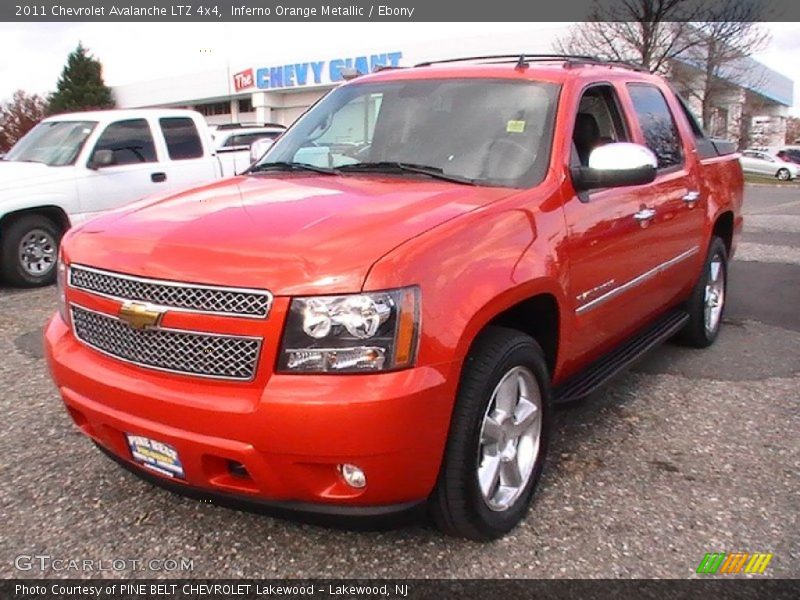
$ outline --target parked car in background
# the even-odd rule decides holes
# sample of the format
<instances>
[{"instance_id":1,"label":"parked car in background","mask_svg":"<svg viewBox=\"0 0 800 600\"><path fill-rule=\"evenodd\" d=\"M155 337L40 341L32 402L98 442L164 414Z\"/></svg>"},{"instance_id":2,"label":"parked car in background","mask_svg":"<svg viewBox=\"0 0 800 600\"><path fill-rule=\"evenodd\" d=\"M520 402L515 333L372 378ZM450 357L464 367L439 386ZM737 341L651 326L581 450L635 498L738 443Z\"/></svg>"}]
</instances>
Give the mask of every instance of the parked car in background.
<instances>
[{"instance_id":1,"label":"parked car in background","mask_svg":"<svg viewBox=\"0 0 800 600\"><path fill-rule=\"evenodd\" d=\"M278 138L287 129L283 125L272 123L262 125L234 123L212 126L212 135L219 158L223 163L227 171L240 173L252 164L251 149L254 143L264 140L271 142Z\"/></svg>"},{"instance_id":2,"label":"parked car in background","mask_svg":"<svg viewBox=\"0 0 800 600\"><path fill-rule=\"evenodd\" d=\"M741 152L740 161L744 172L775 177L782 181L788 181L794 179L798 176L798 165L780 159L764 151L748 149Z\"/></svg>"},{"instance_id":3,"label":"parked car in background","mask_svg":"<svg viewBox=\"0 0 800 600\"><path fill-rule=\"evenodd\" d=\"M785 147L778 150L775 154L776 157L786 162L790 162L796 164L800 164L800 148L796 147Z\"/></svg>"},{"instance_id":4,"label":"parked car in background","mask_svg":"<svg viewBox=\"0 0 800 600\"><path fill-rule=\"evenodd\" d=\"M67 229L105 211L118 208L145 196L208 182L236 173L232 165L220 161L205 119L199 112L173 109L141 109L85 112L59 115L45 119L18 141L0 161L0 272L7 283L20 286L44 285L54 281L58 242Z\"/></svg>"},{"instance_id":5,"label":"parked car in background","mask_svg":"<svg viewBox=\"0 0 800 600\"><path fill-rule=\"evenodd\" d=\"M282 135L287 128L283 125L271 123L262 126L247 124L240 124L236 124L212 126L212 136L214 140L216 149L220 152L228 152L244 150L248 150L251 144L257 140L265 138L273 140Z\"/></svg>"},{"instance_id":6,"label":"parked car in background","mask_svg":"<svg viewBox=\"0 0 800 600\"><path fill-rule=\"evenodd\" d=\"M58 310L45 329L45 350L51 374L76 426L122 466L165 487L205 499L346 516L386 515L427 505L436 524L447 533L484 541L501 537L525 516L545 464L553 405L584 398L650 348L676 334L687 346L709 347L720 333L729 264L742 230L743 176L734 148L709 139L665 80L657 75L587 58L506 57L487 58L487 64L431 64L364 75L334 89L302 116L252 167L238 177L147 201L72 229L64 238L59 266ZM647 453L624 460L647 461Z\"/></svg>"}]
</instances>

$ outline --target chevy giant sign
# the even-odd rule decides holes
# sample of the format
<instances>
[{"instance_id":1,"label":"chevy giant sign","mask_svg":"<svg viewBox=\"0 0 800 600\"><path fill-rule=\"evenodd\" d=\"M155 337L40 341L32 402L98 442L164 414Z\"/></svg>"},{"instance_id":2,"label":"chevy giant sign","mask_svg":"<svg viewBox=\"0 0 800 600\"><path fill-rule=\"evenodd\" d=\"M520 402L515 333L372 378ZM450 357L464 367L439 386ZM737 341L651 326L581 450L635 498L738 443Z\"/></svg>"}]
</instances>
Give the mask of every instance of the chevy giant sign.
<instances>
[{"instance_id":1,"label":"chevy giant sign","mask_svg":"<svg viewBox=\"0 0 800 600\"><path fill-rule=\"evenodd\" d=\"M402 56L402 51L392 52L345 58L336 58L325 61L294 63L254 69L250 68L233 75L233 81L236 92L251 88L264 89L273 89L290 88L339 82L343 79L341 72L342 68L353 68L364 74L368 73L380 67L397 67Z\"/></svg>"}]
</instances>

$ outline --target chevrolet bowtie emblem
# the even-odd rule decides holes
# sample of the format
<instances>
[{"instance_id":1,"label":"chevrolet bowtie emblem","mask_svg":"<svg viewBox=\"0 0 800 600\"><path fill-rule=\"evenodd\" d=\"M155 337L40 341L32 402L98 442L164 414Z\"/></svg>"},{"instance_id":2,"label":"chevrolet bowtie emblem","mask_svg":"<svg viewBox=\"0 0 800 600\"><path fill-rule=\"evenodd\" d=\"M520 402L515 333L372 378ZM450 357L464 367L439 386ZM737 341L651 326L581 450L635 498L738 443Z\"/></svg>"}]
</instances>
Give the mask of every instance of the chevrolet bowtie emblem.
<instances>
[{"instance_id":1,"label":"chevrolet bowtie emblem","mask_svg":"<svg viewBox=\"0 0 800 600\"><path fill-rule=\"evenodd\" d=\"M120 319L128 324L132 328L141 330L150 327L155 327L160 323L165 311L159 309L147 304L127 301L121 307L118 315Z\"/></svg>"}]
</instances>

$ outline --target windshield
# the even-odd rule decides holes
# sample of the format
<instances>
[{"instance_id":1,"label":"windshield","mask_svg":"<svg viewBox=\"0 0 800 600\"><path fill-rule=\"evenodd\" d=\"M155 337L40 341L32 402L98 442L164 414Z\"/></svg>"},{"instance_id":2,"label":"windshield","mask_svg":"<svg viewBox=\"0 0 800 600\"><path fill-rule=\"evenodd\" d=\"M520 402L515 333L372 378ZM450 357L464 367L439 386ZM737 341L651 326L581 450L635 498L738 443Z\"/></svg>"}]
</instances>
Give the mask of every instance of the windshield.
<instances>
[{"instance_id":1,"label":"windshield","mask_svg":"<svg viewBox=\"0 0 800 600\"><path fill-rule=\"evenodd\" d=\"M81 150L86 140L93 130L97 123L93 121L45 121L37 125L14 145L3 160L8 161L35 162L42 163L52 166L61 166L73 164Z\"/></svg>"},{"instance_id":2,"label":"windshield","mask_svg":"<svg viewBox=\"0 0 800 600\"><path fill-rule=\"evenodd\" d=\"M559 87L551 83L479 79L440 79L352 84L335 89L313 107L280 137L255 168L272 163L298 163L336 169L341 173L379 171L396 173L403 176L420 176L419 167L425 167L452 178L486 185L520 187L529 187L542 181L548 165L556 101ZM398 165L413 165L415 170L391 168Z\"/></svg>"}]
</instances>

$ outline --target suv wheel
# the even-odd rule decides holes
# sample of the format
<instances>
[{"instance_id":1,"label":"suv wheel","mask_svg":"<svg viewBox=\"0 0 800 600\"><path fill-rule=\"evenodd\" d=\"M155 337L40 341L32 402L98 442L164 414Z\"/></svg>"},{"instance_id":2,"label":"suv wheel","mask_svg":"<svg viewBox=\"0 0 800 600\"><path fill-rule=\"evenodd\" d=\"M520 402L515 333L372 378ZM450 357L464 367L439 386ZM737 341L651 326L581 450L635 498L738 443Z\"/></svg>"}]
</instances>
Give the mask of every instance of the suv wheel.
<instances>
[{"instance_id":1,"label":"suv wheel","mask_svg":"<svg viewBox=\"0 0 800 600\"><path fill-rule=\"evenodd\" d=\"M5 227L0 235L1 264L2 274L7 283L21 287L30 287L46 285L55 282L58 246L61 235L60 228L48 218L40 215L26 215L13 221Z\"/></svg>"},{"instance_id":2,"label":"suv wheel","mask_svg":"<svg viewBox=\"0 0 800 600\"><path fill-rule=\"evenodd\" d=\"M429 502L435 523L446 533L479 541L495 540L510 531L526 514L543 467L550 430L550 387L548 371L541 348L531 337L510 329L490 327L477 340L466 361L451 422L450 435L437 485Z\"/></svg>"},{"instance_id":3,"label":"suv wheel","mask_svg":"<svg viewBox=\"0 0 800 600\"><path fill-rule=\"evenodd\" d=\"M717 338L721 324L725 303L727 283L727 251L724 243L720 238L714 237L711 242L706 260L700 277L686 306L690 319L684 329L679 335L678 339L687 345L699 348L710 346Z\"/></svg>"}]
</instances>

